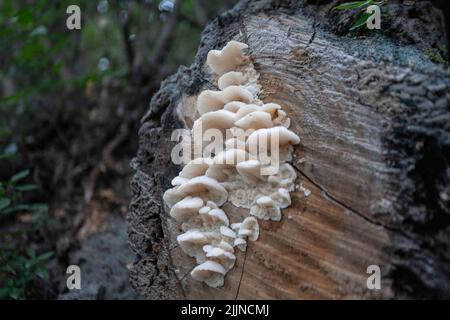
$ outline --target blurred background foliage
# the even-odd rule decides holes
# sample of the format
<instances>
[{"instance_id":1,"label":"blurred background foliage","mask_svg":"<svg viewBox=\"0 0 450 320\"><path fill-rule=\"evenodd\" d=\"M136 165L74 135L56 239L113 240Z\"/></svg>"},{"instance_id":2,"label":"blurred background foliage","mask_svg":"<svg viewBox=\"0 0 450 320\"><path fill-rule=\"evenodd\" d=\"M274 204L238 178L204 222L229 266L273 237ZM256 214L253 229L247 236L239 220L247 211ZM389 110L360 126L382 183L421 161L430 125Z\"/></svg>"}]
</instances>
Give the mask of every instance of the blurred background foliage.
<instances>
[{"instance_id":1,"label":"blurred background foliage","mask_svg":"<svg viewBox=\"0 0 450 320\"><path fill-rule=\"evenodd\" d=\"M128 201L128 184L131 173L128 166L137 149L137 133L140 117L144 114L152 95L157 89L162 79L175 72L179 65L189 65L193 60L200 38L200 33L207 21L234 4L234 0L211 1L207 0L99 0L1 0L0 5L0 290L0 298L12 298L57 297L64 289L61 283L71 252L82 245L86 238L103 229L109 215L117 214L122 224ZM68 30L66 26L66 8L74 3L81 8L81 30Z\"/></svg>"}]
</instances>

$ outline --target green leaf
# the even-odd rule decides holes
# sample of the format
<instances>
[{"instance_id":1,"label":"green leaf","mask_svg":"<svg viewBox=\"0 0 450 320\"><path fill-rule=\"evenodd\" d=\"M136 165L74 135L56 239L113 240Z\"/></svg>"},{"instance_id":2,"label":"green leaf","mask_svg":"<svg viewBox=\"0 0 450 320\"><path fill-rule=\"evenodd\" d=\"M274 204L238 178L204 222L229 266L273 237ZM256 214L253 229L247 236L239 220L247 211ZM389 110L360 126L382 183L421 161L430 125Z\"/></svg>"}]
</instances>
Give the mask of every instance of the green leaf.
<instances>
[{"instance_id":1,"label":"green leaf","mask_svg":"<svg viewBox=\"0 0 450 320\"><path fill-rule=\"evenodd\" d=\"M25 296L24 292L22 288L11 288L10 291L9 296L10 298L15 300L24 298Z\"/></svg>"},{"instance_id":2,"label":"green leaf","mask_svg":"<svg viewBox=\"0 0 450 320\"><path fill-rule=\"evenodd\" d=\"M333 10L349 10L359 8L369 4L372 3L372 0L367 0L369 1L360 1L350 2L344 3L333 8Z\"/></svg>"},{"instance_id":3,"label":"green leaf","mask_svg":"<svg viewBox=\"0 0 450 320\"><path fill-rule=\"evenodd\" d=\"M28 171L30 170L24 170L20 172L11 177L10 181L12 182L16 182L28 176L30 172Z\"/></svg>"},{"instance_id":4,"label":"green leaf","mask_svg":"<svg viewBox=\"0 0 450 320\"><path fill-rule=\"evenodd\" d=\"M32 211L47 211L48 209L48 205L43 203L36 203L28 205L28 209Z\"/></svg>"},{"instance_id":5,"label":"green leaf","mask_svg":"<svg viewBox=\"0 0 450 320\"><path fill-rule=\"evenodd\" d=\"M45 268L41 267L40 267L36 269L34 273L36 276L42 279L45 279L47 277L48 273L48 272Z\"/></svg>"},{"instance_id":6,"label":"green leaf","mask_svg":"<svg viewBox=\"0 0 450 320\"><path fill-rule=\"evenodd\" d=\"M30 248L27 248L26 251L27 254L30 258L34 259L36 258L36 254L34 250Z\"/></svg>"},{"instance_id":7,"label":"green leaf","mask_svg":"<svg viewBox=\"0 0 450 320\"><path fill-rule=\"evenodd\" d=\"M367 21L372 14L366 13L366 12L360 15L360 16L354 23L350 29L350 31L353 30L357 29L361 27L366 24Z\"/></svg>"},{"instance_id":8,"label":"green leaf","mask_svg":"<svg viewBox=\"0 0 450 320\"><path fill-rule=\"evenodd\" d=\"M47 260L52 257L54 253L52 252L48 252L44 253L38 256L38 260L40 261L44 261Z\"/></svg>"},{"instance_id":9,"label":"green leaf","mask_svg":"<svg viewBox=\"0 0 450 320\"><path fill-rule=\"evenodd\" d=\"M24 185L16 186L16 189L19 191L23 192L32 191L37 189L39 188L35 185L31 184L26 184Z\"/></svg>"},{"instance_id":10,"label":"green leaf","mask_svg":"<svg viewBox=\"0 0 450 320\"><path fill-rule=\"evenodd\" d=\"M31 210L29 205L25 204L19 204L21 205L16 205L8 208L2 211L3 214L8 214L20 211L29 211Z\"/></svg>"},{"instance_id":11,"label":"green leaf","mask_svg":"<svg viewBox=\"0 0 450 320\"><path fill-rule=\"evenodd\" d=\"M0 210L2 210L9 206L11 204L11 200L8 198L0 198Z\"/></svg>"}]
</instances>

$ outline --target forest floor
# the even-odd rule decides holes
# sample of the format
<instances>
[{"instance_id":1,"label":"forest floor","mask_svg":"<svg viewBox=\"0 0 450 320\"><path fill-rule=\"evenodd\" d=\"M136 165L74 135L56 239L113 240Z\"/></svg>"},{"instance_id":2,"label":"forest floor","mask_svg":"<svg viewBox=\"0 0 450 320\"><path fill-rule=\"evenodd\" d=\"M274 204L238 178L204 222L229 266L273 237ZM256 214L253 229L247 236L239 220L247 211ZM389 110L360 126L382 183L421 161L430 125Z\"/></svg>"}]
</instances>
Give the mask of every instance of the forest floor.
<instances>
[{"instance_id":1,"label":"forest floor","mask_svg":"<svg viewBox=\"0 0 450 320\"><path fill-rule=\"evenodd\" d=\"M41 191L36 197L45 200L49 206L48 217L37 227L30 213L20 213L1 225L0 232L16 236L9 238L11 248L32 248L35 252L53 252L52 257L44 264L49 273L45 280L35 280L31 297L58 299L134 299L139 298L129 284L127 269L134 259L127 242L125 219L130 196L129 185L132 172L129 164L137 149L137 132L140 125L140 117L145 114L150 99L158 85L126 84L106 78L101 84L86 88L84 92L66 92L54 99L66 101L64 112L52 112L35 115L34 124L35 130L29 134L37 137L22 154L24 162L33 166L33 180L38 181ZM68 265L77 265L81 268L82 290L68 291L66 284Z\"/></svg>"}]
</instances>

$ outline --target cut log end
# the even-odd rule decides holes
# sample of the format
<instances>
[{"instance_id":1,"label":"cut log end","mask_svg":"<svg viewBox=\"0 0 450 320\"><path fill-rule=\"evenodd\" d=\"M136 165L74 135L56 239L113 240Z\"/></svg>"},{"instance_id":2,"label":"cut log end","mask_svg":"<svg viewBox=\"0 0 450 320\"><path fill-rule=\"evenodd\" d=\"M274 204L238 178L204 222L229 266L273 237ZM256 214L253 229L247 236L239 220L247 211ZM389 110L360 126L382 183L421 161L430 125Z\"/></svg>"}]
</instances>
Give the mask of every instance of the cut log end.
<instances>
[{"instance_id":1,"label":"cut log end","mask_svg":"<svg viewBox=\"0 0 450 320\"><path fill-rule=\"evenodd\" d=\"M446 297L450 291L450 135L449 131L450 76L432 63L414 47L406 48L385 37L378 51L372 55L366 53L375 45L368 39L342 38L317 25L307 14L311 7L280 8L275 1L266 1L264 6L244 3L212 22L204 32L196 62L189 68L183 68L163 83L160 91L152 100L151 109L141 129L139 152L132 165L136 172L132 185L133 197L128 218L130 245L138 256L130 275L133 286L146 297L159 299L174 298L223 299L314 299L432 297ZM183 127L190 128L197 117L195 103L200 90L210 89L215 79L205 66L206 53L211 49L218 49L231 39L247 42L262 88L262 101L278 103L291 119L291 130L301 137L301 145L295 148L292 164L297 172L296 190L291 194L292 205L284 210L281 222L260 221L260 238L255 242L248 242L246 252L236 251L237 259L234 268L226 275L224 287L212 288L191 278L190 273L196 262L182 252L175 238L180 234L180 225L170 217L161 197L181 168L171 163L170 153L175 142L170 143L172 129ZM381 289L368 289L368 266L380 266L381 274ZM231 223L240 221L248 212L227 203L223 210L232 213ZM392 55L409 56L408 61L391 60Z\"/></svg>"}]
</instances>

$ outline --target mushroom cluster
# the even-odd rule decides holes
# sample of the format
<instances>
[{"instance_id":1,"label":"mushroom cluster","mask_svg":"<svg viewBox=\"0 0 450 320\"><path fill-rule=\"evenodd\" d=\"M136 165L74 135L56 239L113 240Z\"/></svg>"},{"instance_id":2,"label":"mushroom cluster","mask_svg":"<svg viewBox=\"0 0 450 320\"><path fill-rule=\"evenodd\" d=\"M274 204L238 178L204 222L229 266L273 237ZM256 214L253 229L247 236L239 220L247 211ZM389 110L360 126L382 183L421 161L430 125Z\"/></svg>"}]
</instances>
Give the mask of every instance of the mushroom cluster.
<instances>
[{"instance_id":1,"label":"mushroom cluster","mask_svg":"<svg viewBox=\"0 0 450 320\"><path fill-rule=\"evenodd\" d=\"M254 68L253 64L244 51L249 47L245 43L231 41L221 50L211 50L207 57L207 64L217 76L218 90L206 90L200 93L197 100L197 109L200 116L193 124L192 135L214 129L229 137L220 142L221 151L212 152L211 156L199 157L187 163L177 177L172 180L173 188L166 191L163 198L165 203L170 209L170 216L180 222L183 233L176 238L183 252L196 259L197 265L191 272L192 279L204 282L211 287L223 286L225 274L234 266L236 259L234 248L245 251L247 247L247 241L257 241L259 233L258 219L279 221L282 217L281 210L291 204L290 191L294 190L296 174L292 167L287 161L291 160L293 145L300 142L299 136L289 130L290 120L279 104L271 103L263 103L259 98L261 88L258 82L259 75ZM249 215L242 221L235 222L236 218L228 216L221 208L227 200L236 206L249 209ZM276 159L276 163L263 161L261 150L265 150L270 159Z\"/></svg>"}]
</instances>

